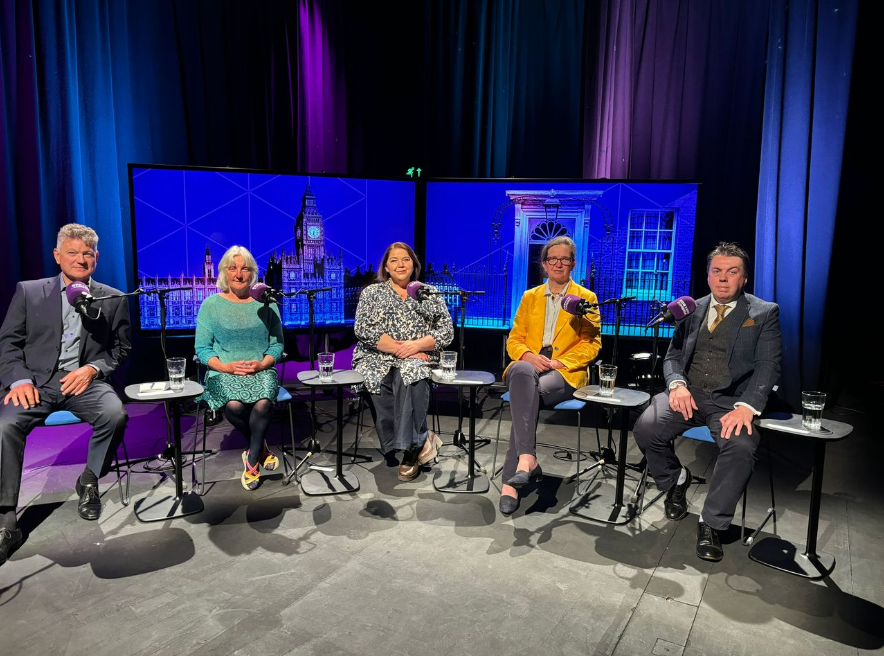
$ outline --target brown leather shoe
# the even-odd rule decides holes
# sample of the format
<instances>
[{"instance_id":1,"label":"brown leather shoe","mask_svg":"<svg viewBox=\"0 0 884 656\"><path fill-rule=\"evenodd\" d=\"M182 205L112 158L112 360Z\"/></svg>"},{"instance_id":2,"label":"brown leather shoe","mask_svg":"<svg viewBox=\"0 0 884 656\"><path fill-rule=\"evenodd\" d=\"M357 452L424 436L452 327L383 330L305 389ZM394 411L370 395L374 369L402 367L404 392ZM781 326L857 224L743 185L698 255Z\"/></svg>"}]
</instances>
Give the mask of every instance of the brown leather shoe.
<instances>
[{"instance_id":1,"label":"brown leather shoe","mask_svg":"<svg viewBox=\"0 0 884 656\"><path fill-rule=\"evenodd\" d=\"M438 454L438 450L442 445L442 441L433 431L428 431L428 433L426 441L418 456L418 460L419 464L426 464L435 459Z\"/></svg>"},{"instance_id":2,"label":"brown leather shoe","mask_svg":"<svg viewBox=\"0 0 884 656\"><path fill-rule=\"evenodd\" d=\"M402 461L398 469L398 479L404 482L411 481L419 475L421 466L417 456L417 452L413 450L414 451L408 451L403 453Z\"/></svg>"}]
</instances>

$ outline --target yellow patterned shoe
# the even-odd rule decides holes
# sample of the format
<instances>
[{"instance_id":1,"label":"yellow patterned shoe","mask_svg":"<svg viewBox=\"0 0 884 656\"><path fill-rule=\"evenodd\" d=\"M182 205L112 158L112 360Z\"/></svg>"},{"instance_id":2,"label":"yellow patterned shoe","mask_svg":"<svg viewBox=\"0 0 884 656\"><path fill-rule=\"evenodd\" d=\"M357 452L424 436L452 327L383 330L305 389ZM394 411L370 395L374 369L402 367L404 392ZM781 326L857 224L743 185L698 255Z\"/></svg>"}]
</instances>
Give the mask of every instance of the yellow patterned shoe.
<instances>
[{"instance_id":1,"label":"yellow patterned shoe","mask_svg":"<svg viewBox=\"0 0 884 656\"><path fill-rule=\"evenodd\" d=\"M244 451L242 454L242 459L244 467L244 470L241 476L241 484L246 490L253 491L259 486L260 478L258 463L253 467L248 464L248 451Z\"/></svg>"},{"instance_id":2,"label":"yellow patterned shoe","mask_svg":"<svg viewBox=\"0 0 884 656\"><path fill-rule=\"evenodd\" d=\"M277 469L279 465L279 461L276 455L271 452L265 441L261 454L259 458L259 462L265 471L273 471Z\"/></svg>"}]
</instances>

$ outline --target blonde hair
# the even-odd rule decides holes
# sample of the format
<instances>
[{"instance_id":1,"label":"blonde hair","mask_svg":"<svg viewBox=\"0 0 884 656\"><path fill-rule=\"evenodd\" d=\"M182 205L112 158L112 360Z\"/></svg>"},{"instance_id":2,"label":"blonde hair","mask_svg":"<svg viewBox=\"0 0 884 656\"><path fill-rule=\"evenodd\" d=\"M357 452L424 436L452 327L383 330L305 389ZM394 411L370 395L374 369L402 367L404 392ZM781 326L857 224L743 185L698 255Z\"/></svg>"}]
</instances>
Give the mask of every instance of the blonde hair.
<instances>
[{"instance_id":1,"label":"blonde hair","mask_svg":"<svg viewBox=\"0 0 884 656\"><path fill-rule=\"evenodd\" d=\"M227 250L222 257L218 267L218 276L216 282L217 288L224 292L229 292L228 272L227 271L228 267L234 264L234 258L238 255L242 257L244 265L250 268L251 272L249 282L250 287L257 280L258 274L258 269L256 261L250 252L244 246L234 245Z\"/></svg>"},{"instance_id":2,"label":"blonde hair","mask_svg":"<svg viewBox=\"0 0 884 656\"><path fill-rule=\"evenodd\" d=\"M70 223L61 227L57 235L57 239L56 248L60 250L64 242L70 240L80 240L90 248L97 251L98 235L93 229L83 225L75 223Z\"/></svg>"}]
</instances>

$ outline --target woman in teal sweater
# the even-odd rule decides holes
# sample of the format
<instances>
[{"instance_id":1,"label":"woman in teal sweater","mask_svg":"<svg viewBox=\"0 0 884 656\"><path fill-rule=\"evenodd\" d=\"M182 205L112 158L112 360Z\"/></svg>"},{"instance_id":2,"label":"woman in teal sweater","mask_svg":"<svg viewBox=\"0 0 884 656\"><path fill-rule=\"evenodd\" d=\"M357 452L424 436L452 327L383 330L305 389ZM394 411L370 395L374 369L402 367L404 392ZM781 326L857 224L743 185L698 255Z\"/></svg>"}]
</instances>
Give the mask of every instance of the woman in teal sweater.
<instances>
[{"instance_id":1,"label":"woman in teal sweater","mask_svg":"<svg viewBox=\"0 0 884 656\"><path fill-rule=\"evenodd\" d=\"M198 311L195 345L197 357L209 369L205 382L205 394L201 397L213 410L224 407L224 414L228 421L249 440L249 450L242 453L244 469L240 480L246 490L255 490L260 482L259 465L269 472L278 468L278 458L269 451L265 439L278 389L277 373L274 365L282 356L284 339L278 309L272 305L266 306L250 297L249 291L257 276L257 265L252 255L243 246L233 246L225 253L220 262L217 283L220 293L205 298Z\"/></svg>"}]
</instances>

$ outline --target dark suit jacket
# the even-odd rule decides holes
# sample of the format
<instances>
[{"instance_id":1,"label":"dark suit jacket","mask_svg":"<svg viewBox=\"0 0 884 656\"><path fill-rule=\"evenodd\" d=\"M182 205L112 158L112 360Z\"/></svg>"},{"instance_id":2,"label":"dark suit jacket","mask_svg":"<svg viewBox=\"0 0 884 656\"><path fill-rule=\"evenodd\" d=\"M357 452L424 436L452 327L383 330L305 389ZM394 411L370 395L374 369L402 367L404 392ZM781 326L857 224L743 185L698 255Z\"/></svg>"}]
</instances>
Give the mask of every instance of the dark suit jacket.
<instances>
[{"instance_id":1,"label":"dark suit jacket","mask_svg":"<svg viewBox=\"0 0 884 656\"><path fill-rule=\"evenodd\" d=\"M0 384L5 389L18 380L32 379L39 388L52 377L60 354L62 321L60 277L51 278L19 282L0 330ZM100 369L99 378L108 378L125 358L130 348L130 323L127 299L110 299L100 304L102 314L96 319L82 318L83 327L80 338L79 365L94 364ZM93 296L98 297L121 293L115 289L92 280L91 291Z\"/></svg>"},{"instance_id":2,"label":"dark suit jacket","mask_svg":"<svg viewBox=\"0 0 884 656\"><path fill-rule=\"evenodd\" d=\"M712 394L712 401L721 407L731 409L736 402L745 402L759 412L764 410L768 398L779 378L781 355L781 337L778 305L748 294L742 294L730 314L737 323L737 328L731 331L727 347L729 379ZM700 329L707 316L712 295L707 295L699 300L694 313L677 323L671 343L664 361L664 373L667 385L676 380L685 380L690 388L690 366Z\"/></svg>"}]
</instances>

